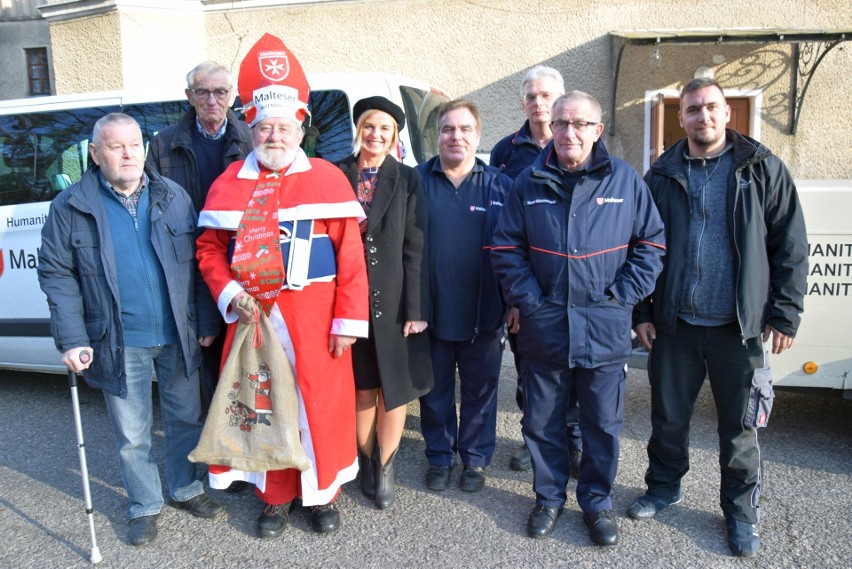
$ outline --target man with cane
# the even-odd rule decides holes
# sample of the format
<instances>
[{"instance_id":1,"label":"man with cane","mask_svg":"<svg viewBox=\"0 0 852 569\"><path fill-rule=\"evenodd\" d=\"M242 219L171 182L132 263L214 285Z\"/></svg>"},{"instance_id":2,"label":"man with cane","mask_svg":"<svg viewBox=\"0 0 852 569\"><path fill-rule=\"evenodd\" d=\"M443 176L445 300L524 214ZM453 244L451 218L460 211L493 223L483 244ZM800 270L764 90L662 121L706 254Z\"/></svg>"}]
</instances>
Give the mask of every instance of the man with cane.
<instances>
[{"instance_id":1,"label":"man with cane","mask_svg":"<svg viewBox=\"0 0 852 569\"><path fill-rule=\"evenodd\" d=\"M157 538L156 521L164 502L158 467L152 453L151 430L153 421L152 378L156 370L164 435L164 460L171 504L198 517L213 518L223 509L205 494L195 466L186 457L198 442L202 426L198 369L202 359L199 345L209 345L218 328L216 309L203 290L194 259L196 218L192 203L182 188L144 167L144 144L138 123L128 115L112 112L96 122L89 148L93 164L80 181L61 193L51 204L49 216L43 228L38 269L39 282L49 301L52 334L65 366L73 373L85 372L85 382L102 390L115 436L121 472L129 503L130 527L128 538L132 545L143 545Z\"/></svg>"},{"instance_id":2,"label":"man with cane","mask_svg":"<svg viewBox=\"0 0 852 569\"><path fill-rule=\"evenodd\" d=\"M69 369L69 381L75 425L75 432L77 440L84 494L84 498L90 534L91 546L90 561L94 564L99 563L102 559L96 540L93 511L85 449L78 394L77 374ZM91 361L91 353L84 350L77 355L81 363L86 364Z\"/></svg>"}]
</instances>

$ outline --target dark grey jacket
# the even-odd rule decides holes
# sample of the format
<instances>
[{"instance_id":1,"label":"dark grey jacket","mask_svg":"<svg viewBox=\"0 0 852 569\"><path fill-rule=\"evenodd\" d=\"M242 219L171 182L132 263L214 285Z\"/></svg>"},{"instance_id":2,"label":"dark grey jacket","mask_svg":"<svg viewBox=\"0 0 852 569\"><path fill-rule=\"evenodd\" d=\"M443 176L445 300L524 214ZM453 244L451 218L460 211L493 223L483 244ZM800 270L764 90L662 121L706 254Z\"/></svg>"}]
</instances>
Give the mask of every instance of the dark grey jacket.
<instances>
[{"instance_id":1,"label":"dark grey jacket","mask_svg":"<svg viewBox=\"0 0 852 569\"><path fill-rule=\"evenodd\" d=\"M57 349L63 353L71 348L89 346L93 348L93 361L83 378L90 385L122 398L127 395L121 310L114 248L106 215L96 167L91 167L79 181L63 192L52 201L48 218L42 230L42 244L39 250L38 274L40 285L47 297L51 315L51 330ZM199 368L202 359L197 337L217 335L219 328L218 311L198 273L195 258L196 215L188 196L180 187L146 168L149 176L151 239L165 275L169 297L187 370L190 374Z\"/></svg>"},{"instance_id":2,"label":"dark grey jacket","mask_svg":"<svg viewBox=\"0 0 852 569\"><path fill-rule=\"evenodd\" d=\"M199 186L198 164L193 150L192 139L192 130L195 129L196 111L191 107L178 124L167 127L158 133L152 140L146 161L159 174L175 181L188 193L197 213L203 208L207 192ZM225 140L225 151L223 157L223 171L233 162L244 159L252 150L250 131L247 125L238 119L230 109L227 114L228 122L224 136Z\"/></svg>"},{"instance_id":3,"label":"dark grey jacket","mask_svg":"<svg viewBox=\"0 0 852 569\"><path fill-rule=\"evenodd\" d=\"M757 141L727 129L726 139L733 144L734 164L728 184L728 220L734 248L737 316L743 339L758 337L767 323L787 336L795 336L800 321L808 271L808 244L803 214L793 179L782 161ZM684 158L687 143L685 138L665 152L645 176L665 226L667 249L663 270L658 279L654 293L634 310L633 325L652 321L657 328L667 333L674 333L688 240L689 207Z\"/></svg>"}]
</instances>

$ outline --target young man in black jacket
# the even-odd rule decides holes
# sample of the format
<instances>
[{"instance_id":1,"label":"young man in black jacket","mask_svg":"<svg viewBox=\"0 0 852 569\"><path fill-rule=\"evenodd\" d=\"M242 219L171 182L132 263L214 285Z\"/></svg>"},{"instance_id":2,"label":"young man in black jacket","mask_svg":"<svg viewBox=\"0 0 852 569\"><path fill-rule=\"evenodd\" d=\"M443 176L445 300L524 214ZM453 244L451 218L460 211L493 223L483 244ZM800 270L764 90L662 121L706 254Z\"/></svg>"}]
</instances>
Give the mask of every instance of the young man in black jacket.
<instances>
[{"instance_id":1,"label":"young man in black jacket","mask_svg":"<svg viewBox=\"0 0 852 569\"><path fill-rule=\"evenodd\" d=\"M762 482L761 460L755 424L748 424L750 394L760 389L771 390L771 386L757 370L765 366L765 350L777 355L791 346L800 321L807 278L807 238L802 211L791 175L779 158L757 142L726 128L731 112L721 87L711 79L693 79L683 88L678 117L688 137L671 148L650 168L646 178L665 224L668 249L656 289L634 312L634 331L650 353L649 372L652 394L652 434L648 445L649 465L645 478L648 491L627 510L631 518L650 518L660 510L681 500L680 481L688 470L689 423L704 377L709 376L719 421L721 481L720 504L727 521L728 545L735 556L756 556L760 541L754 527L758 520L758 500Z\"/></svg>"}]
</instances>

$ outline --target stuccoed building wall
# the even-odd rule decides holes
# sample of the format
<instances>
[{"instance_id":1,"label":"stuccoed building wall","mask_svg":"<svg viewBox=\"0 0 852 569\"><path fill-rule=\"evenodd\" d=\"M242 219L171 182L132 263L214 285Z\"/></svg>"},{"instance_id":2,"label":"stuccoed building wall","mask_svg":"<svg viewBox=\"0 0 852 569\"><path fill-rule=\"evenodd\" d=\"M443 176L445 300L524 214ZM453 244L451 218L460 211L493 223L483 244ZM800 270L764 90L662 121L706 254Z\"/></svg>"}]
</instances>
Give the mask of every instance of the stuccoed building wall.
<instances>
[{"instance_id":1,"label":"stuccoed building wall","mask_svg":"<svg viewBox=\"0 0 852 569\"><path fill-rule=\"evenodd\" d=\"M479 0L467 3L454 0L369 0L252 8L254 2L209 3L183 15L163 4L160 17L133 15L133 27L121 16L118 22L103 18L98 22L115 30L97 33L72 21L51 23L58 93L119 87L139 88L139 77L181 89L184 73L202 58L216 59L236 71L243 56L265 31L281 37L298 57L307 73L359 71L377 71L409 76L435 84L452 95L472 98L481 105L484 120L481 150L488 150L499 138L517 129L523 121L519 97L519 84L527 68L540 63L556 67L564 74L568 88L589 91L603 103L605 123L611 120L614 57L609 33L628 30L766 27L800 29L851 29L852 13L846 0L767 0L745 10L741 0L721 0L705 4L669 0L625 2L618 0L603 1ZM852 115L844 104L852 90L852 42L830 51L813 77L795 137L788 133L792 77L791 45L781 44L729 45L662 46L660 67L651 67L648 47L626 47L615 103L617 130L614 136L605 135L609 149L642 170L645 153L645 98L648 91L680 88L700 66L709 66L726 88L762 90L761 140L781 156L799 179L852 178L846 133L852 131ZM712 54L724 54L725 63L713 64ZM57 44L65 50L60 67ZM93 71L84 78L78 69Z\"/></svg>"},{"instance_id":2,"label":"stuccoed building wall","mask_svg":"<svg viewBox=\"0 0 852 569\"><path fill-rule=\"evenodd\" d=\"M122 18L117 11L106 14L64 22L60 25L51 25L51 36L56 90L57 94L123 89L125 79L122 68L123 54L122 38L120 22Z\"/></svg>"},{"instance_id":3,"label":"stuccoed building wall","mask_svg":"<svg viewBox=\"0 0 852 569\"><path fill-rule=\"evenodd\" d=\"M42 11L51 21L50 27L57 94L113 90L121 90L182 95L185 73L198 62L206 58L203 15L199 9L173 9L166 6L139 7L137 2L125 8L120 0L116 0L110 11L95 13L84 12L76 18L73 13L57 13L63 7L79 5L85 6L85 2L74 1L54 3ZM183 4L198 4L184 0Z\"/></svg>"}]
</instances>

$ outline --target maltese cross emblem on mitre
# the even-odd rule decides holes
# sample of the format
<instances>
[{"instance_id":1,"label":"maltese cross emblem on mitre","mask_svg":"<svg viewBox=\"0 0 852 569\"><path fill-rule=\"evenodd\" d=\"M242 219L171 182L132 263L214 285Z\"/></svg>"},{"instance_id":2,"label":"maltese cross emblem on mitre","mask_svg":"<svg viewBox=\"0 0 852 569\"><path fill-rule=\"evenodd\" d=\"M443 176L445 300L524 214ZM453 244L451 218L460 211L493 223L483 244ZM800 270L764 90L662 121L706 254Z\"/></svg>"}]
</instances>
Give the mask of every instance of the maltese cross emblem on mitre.
<instances>
[{"instance_id":1,"label":"maltese cross emblem on mitre","mask_svg":"<svg viewBox=\"0 0 852 569\"><path fill-rule=\"evenodd\" d=\"M244 105L246 121L250 127L267 118L288 118L302 122L310 115L307 105L310 91L307 79L297 58L280 39L270 34L264 34L250 50L240 65L238 88L240 99Z\"/></svg>"},{"instance_id":2,"label":"maltese cross emblem on mitre","mask_svg":"<svg viewBox=\"0 0 852 569\"><path fill-rule=\"evenodd\" d=\"M288 55L282 52L265 52L260 54L258 59L261 74L266 78L274 82L278 82L284 79L288 76L290 71Z\"/></svg>"}]
</instances>

